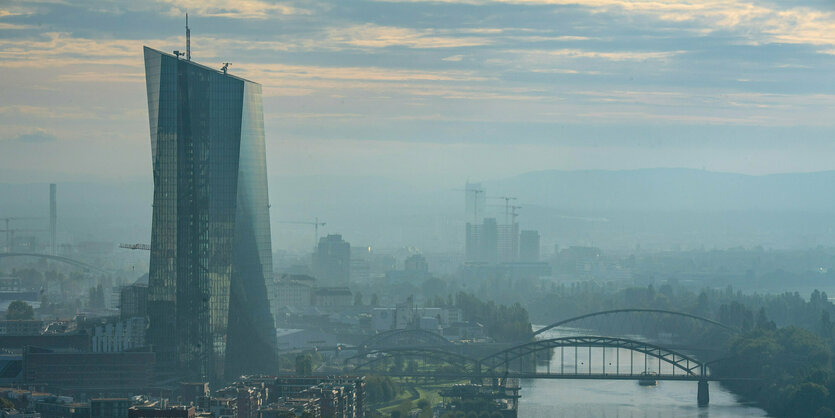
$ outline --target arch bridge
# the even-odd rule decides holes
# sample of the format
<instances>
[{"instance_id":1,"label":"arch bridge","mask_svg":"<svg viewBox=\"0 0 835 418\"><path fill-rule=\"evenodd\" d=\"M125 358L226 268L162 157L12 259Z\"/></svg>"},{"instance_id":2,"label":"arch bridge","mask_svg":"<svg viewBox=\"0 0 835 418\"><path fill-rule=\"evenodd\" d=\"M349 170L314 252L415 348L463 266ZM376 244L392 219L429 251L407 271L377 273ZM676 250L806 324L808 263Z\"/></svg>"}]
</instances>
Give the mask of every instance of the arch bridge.
<instances>
[{"instance_id":1,"label":"arch bridge","mask_svg":"<svg viewBox=\"0 0 835 418\"><path fill-rule=\"evenodd\" d=\"M706 364L686 354L642 341L620 338L593 336L581 336L579 337L565 337L534 341L509 348L490 355L480 360L480 365L490 371L503 371L510 372L514 361L518 362L520 370L524 369L523 359L529 359L543 351L549 353L547 374L594 376L601 378L612 376L627 378L642 378L652 371L660 378L675 378L678 371L678 376L696 380L709 377ZM550 369L551 350L560 348L560 371L552 373ZM643 362L635 369L635 353L642 355ZM565 348L573 349L566 358ZM606 357L608 349L610 351L608 362ZM582 348L583 358L579 357ZM598 367L593 363L599 360Z\"/></svg>"},{"instance_id":2,"label":"arch bridge","mask_svg":"<svg viewBox=\"0 0 835 418\"><path fill-rule=\"evenodd\" d=\"M438 333L420 329L395 329L380 333L370 337L359 346L366 350L371 350L388 347L420 347L433 348L443 347L448 348L454 346L455 344Z\"/></svg>"},{"instance_id":3,"label":"arch bridge","mask_svg":"<svg viewBox=\"0 0 835 418\"><path fill-rule=\"evenodd\" d=\"M486 378L495 379L517 378L538 379L589 379L612 380L678 380L698 382L698 403L703 406L709 402L708 381L720 379L711 374L707 363L682 352L651 343L624 338L593 336L572 336L533 341L498 351L479 359L437 348L382 348L360 353L345 360L346 364L353 363L355 372L370 371L390 376L481 380ZM387 367L390 361L397 359L404 360L417 360L411 367ZM536 360L539 353L547 353L547 368L537 367ZM559 356L560 361L557 369L552 370L551 363L552 353ZM735 380L723 376L720 380Z\"/></svg>"},{"instance_id":4,"label":"arch bridge","mask_svg":"<svg viewBox=\"0 0 835 418\"><path fill-rule=\"evenodd\" d=\"M31 257L51 260L60 262L74 266L85 270L86 271L92 270L101 273L106 273L106 271L100 268L84 262L66 257L46 254L34 253L0 253L0 259L10 257Z\"/></svg>"},{"instance_id":5,"label":"arch bridge","mask_svg":"<svg viewBox=\"0 0 835 418\"><path fill-rule=\"evenodd\" d=\"M739 334L739 329L708 318L688 313L661 309L623 308L589 313L558 321L536 330L533 334L535 338L550 330L573 324L581 325L584 320L607 320L598 322L596 326L592 326L588 328L607 328L618 327L627 328L631 325L641 329L632 333L619 334L624 335L646 334L647 330L651 333L659 333L663 327L671 333L676 333L683 328L688 329L680 320L691 321L724 333ZM650 315L656 318L654 329L647 321L620 321L625 323L621 323L608 317L625 317L630 314ZM690 341L688 345L691 351L702 351ZM681 335L689 335L693 339L698 339L698 334L690 335L686 333ZM660 318L668 318L661 322Z\"/></svg>"}]
</instances>

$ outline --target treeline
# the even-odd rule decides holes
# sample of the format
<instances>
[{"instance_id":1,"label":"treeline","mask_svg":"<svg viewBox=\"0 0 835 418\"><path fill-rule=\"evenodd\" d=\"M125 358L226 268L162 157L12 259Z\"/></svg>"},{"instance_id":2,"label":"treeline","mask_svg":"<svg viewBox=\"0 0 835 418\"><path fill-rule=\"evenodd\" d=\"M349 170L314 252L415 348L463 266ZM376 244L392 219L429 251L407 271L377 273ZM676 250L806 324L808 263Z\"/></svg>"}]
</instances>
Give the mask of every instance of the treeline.
<instances>
[{"instance_id":1,"label":"treeline","mask_svg":"<svg viewBox=\"0 0 835 418\"><path fill-rule=\"evenodd\" d=\"M746 331L755 328L756 313L762 310L769 319L779 326L794 325L817 332L821 327L822 314L828 313L830 317L835 317L835 305L829 302L826 293L815 290L808 301L797 292L787 292L780 294L745 294L729 286L723 289L705 289L695 293L674 283L655 286L621 288L589 282L566 285L554 285L542 290L539 296L528 303L527 307L534 319L544 324L592 312L624 308L642 308L663 309L688 313L715 320Z\"/></svg>"},{"instance_id":2,"label":"treeline","mask_svg":"<svg viewBox=\"0 0 835 418\"><path fill-rule=\"evenodd\" d=\"M744 377L752 380L723 382L727 387L749 399L754 400L772 415L790 417L835 417L835 376L831 365L832 345L819 336L809 331L793 326L778 329L771 323L758 323L757 328L738 338L731 344L731 357L712 366L714 372L723 375Z\"/></svg>"},{"instance_id":3,"label":"treeline","mask_svg":"<svg viewBox=\"0 0 835 418\"><path fill-rule=\"evenodd\" d=\"M509 306L496 304L492 301L485 302L470 294L460 291L455 298L455 307L461 309L466 319L483 324L486 328L489 336L497 342L515 342L528 341L532 339L532 329L528 311L518 303Z\"/></svg>"},{"instance_id":4,"label":"treeline","mask_svg":"<svg viewBox=\"0 0 835 418\"><path fill-rule=\"evenodd\" d=\"M371 375L366 377L366 394L368 398L368 402L372 404L377 403L388 402L396 398L402 391L399 385L393 381L392 377L385 376Z\"/></svg>"}]
</instances>

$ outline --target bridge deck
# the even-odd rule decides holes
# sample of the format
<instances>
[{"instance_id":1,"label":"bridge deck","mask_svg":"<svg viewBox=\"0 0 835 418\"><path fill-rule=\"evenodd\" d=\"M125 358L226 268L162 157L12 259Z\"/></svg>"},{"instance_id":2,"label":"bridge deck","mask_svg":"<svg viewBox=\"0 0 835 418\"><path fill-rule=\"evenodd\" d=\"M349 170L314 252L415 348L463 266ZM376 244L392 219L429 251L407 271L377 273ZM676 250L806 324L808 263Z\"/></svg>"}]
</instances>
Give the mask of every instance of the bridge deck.
<instances>
[{"instance_id":1,"label":"bridge deck","mask_svg":"<svg viewBox=\"0 0 835 418\"><path fill-rule=\"evenodd\" d=\"M639 374L602 374L598 373L592 374L571 374L522 372L496 373L483 373L479 374L471 373L422 373L418 372L414 373L404 372L384 372L383 375L393 377L410 377L414 378L429 377L444 380L458 380L504 378L527 379L563 379L586 380L632 380L636 381L648 378ZM741 377L725 377L709 376L703 377L696 375L660 375L651 377L652 380L661 381L698 381L702 380L711 381L751 381L757 379Z\"/></svg>"}]
</instances>

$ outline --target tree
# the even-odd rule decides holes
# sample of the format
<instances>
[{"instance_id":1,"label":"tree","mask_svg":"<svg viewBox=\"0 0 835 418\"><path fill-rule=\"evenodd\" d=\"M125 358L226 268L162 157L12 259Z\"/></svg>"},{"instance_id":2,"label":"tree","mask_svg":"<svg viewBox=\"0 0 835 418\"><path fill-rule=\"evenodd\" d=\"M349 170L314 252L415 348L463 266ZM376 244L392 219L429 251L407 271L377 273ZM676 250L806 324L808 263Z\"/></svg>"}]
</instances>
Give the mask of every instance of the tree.
<instances>
[{"instance_id":1,"label":"tree","mask_svg":"<svg viewBox=\"0 0 835 418\"><path fill-rule=\"evenodd\" d=\"M430 406L430 401L424 398L420 398L416 406L422 410L428 409Z\"/></svg>"},{"instance_id":2,"label":"tree","mask_svg":"<svg viewBox=\"0 0 835 418\"><path fill-rule=\"evenodd\" d=\"M31 305L23 301L18 300L10 303L6 315L6 319L11 320L29 320L34 319L34 311Z\"/></svg>"},{"instance_id":3,"label":"tree","mask_svg":"<svg viewBox=\"0 0 835 418\"><path fill-rule=\"evenodd\" d=\"M308 354L296 356L295 365L296 375L307 376L312 374L312 368L313 364L312 357Z\"/></svg>"},{"instance_id":4,"label":"tree","mask_svg":"<svg viewBox=\"0 0 835 418\"><path fill-rule=\"evenodd\" d=\"M413 359L411 359L407 364L407 372L412 373L416 373L418 370L418 366L417 362Z\"/></svg>"},{"instance_id":5,"label":"tree","mask_svg":"<svg viewBox=\"0 0 835 418\"><path fill-rule=\"evenodd\" d=\"M95 287L89 288L89 306L92 308L104 308L105 304L103 286L100 284Z\"/></svg>"}]
</instances>

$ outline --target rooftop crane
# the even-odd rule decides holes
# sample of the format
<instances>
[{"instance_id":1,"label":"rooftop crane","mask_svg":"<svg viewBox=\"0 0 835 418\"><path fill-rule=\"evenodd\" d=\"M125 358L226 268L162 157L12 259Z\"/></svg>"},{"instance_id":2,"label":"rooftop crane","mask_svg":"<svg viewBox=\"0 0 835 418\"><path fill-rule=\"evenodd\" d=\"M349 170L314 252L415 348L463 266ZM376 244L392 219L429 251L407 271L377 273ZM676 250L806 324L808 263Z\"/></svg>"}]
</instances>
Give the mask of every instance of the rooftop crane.
<instances>
[{"instance_id":1,"label":"rooftop crane","mask_svg":"<svg viewBox=\"0 0 835 418\"><path fill-rule=\"evenodd\" d=\"M521 209L522 207L523 206L511 205L510 207L511 211L512 221L514 223L516 222L516 218L519 216L516 212L517 209Z\"/></svg>"},{"instance_id":2,"label":"rooftop crane","mask_svg":"<svg viewBox=\"0 0 835 418\"><path fill-rule=\"evenodd\" d=\"M472 192L474 196L473 203L473 216L474 214L473 222L478 224L478 198L479 194L484 194L486 190L473 188L474 189L452 189L455 191L463 191L468 193Z\"/></svg>"},{"instance_id":3,"label":"rooftop crane","mask_svg":"<svg viewBox=\"0 0 835 418\"><path fill-rule=\"evenodd\" d=\"M316 217L313 222L307 221L278 221L278 223L287 224L314 225L314 249L318 242L318 230L319 226L326 227L326 222L320 222L318 217Z\"/></svg>"},{"instance_id":4,"label":"rooftop crane","mask_svg":"<svg viewBox=\"0 0 835 418\"><path fill-rule=\"evenodd\" d=\"M501 199L505 200L505 223L509 225L510 217L510 206L511 208L510 202L513 200L517 200L517 198L515 197L503 196L487 196L488 199Z\"/></svg>"}]
</instances>

